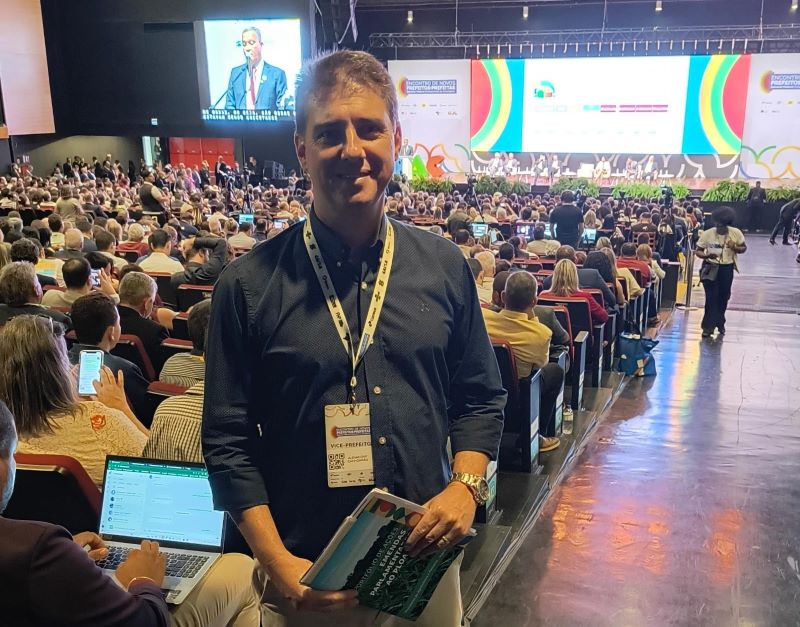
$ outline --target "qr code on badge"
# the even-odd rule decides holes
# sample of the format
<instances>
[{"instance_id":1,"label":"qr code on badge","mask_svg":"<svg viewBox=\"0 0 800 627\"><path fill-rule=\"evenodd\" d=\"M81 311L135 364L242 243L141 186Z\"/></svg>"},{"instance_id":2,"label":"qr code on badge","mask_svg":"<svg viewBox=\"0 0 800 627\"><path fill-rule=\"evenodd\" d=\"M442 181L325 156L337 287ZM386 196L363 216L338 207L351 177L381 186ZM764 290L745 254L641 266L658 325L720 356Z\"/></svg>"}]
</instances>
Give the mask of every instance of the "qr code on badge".
<instances>
[{"instance_id":1,"label":"qr code on badge","mask_svg":"<svg viewBox=\"0 0 800 627\"><path fill-rule=\"evenodd\" d=\"M328 454L328 466L329 470L339 470L344 468L345 458L344 453L337 453L333 454Z\"/></svg>"}]
</instances>

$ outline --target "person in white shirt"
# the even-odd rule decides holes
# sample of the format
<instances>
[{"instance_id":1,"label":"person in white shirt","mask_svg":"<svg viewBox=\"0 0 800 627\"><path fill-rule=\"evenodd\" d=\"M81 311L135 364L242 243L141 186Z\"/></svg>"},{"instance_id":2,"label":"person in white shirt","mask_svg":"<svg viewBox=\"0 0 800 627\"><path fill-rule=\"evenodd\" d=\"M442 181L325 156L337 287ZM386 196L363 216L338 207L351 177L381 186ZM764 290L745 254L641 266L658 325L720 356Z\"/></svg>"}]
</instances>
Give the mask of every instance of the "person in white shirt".
<instances>
[{"instance_id":1,"label":"person in white shirt","mask_svg":"<svg viewBox=\"0 0 800 627\"><path fill-rule=\"evenodd\" d=\"M90 264L84 257L67 260L62 267L62 271L66 286L66 291L48 290L42 298L42 306L49 307L71 308L73 303L80 297L90 293L96 289L110 297L115 303L119 303L119 298L114 289L111 278L103 269L96 272L96 280L93 276ZM99 287L95 288L95 279Z\"/></svg>"},{"instance_id":2,"label":"person in white shirt","mask_svg":"<svg viewBox=\"0 0 800 627\"><path fill-rule=\"evenodd\" d=\"M228 241L231 247L238 249L245 249L250 250L257 242L251 235L253 228L253 224L249 222L245 222L238 226L238 233L231 236Z\"/></svg>"},{"instance_id":3,"label":"person in white shirt","mask_svg":"<svg viewBox=\"0 0 800 627\"><path fill-rule=\"evenodd\" d=\"M150 255L140 261L139 265L144 272L160 272L174 274L178 272L182 272L184 268L180 262L170 256L172 243L169 235L164 229L157 229L149 236L148 241L151 251Z\"/></svg>"}]
</instances>

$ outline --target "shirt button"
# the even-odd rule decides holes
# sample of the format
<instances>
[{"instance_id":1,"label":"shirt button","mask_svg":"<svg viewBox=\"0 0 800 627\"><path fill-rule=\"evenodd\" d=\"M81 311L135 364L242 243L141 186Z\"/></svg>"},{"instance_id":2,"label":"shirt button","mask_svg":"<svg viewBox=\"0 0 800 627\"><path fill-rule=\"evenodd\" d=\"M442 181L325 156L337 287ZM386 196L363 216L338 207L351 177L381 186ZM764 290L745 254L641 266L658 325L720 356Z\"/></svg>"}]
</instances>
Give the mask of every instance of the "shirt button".
<instances>
[{"instance_id":1,"label":"shirt button","mask_svg":"<svg viewBox=\"0 0 800 627\"><path fill-rule=\"evenodd\" d=\"M342 262L341 261L337 261L336 263L337 267L341 268L340 267L342 266Z\"/></svg>"},{"instance_id":2,"label":"shirt button","mask_svg":"<svg viewBox=\"0 0 800 627\"><path fill-rule=\"evenodd\" d=\"M380 395L382 392L382 388L379 386L374 386L373 391L376 395Z\"/></svg>"},{"instance_id":3,"label":"shirt button","mask_svg":"<svg viewBox=\"0 0 800 627\"><path fill-rule=\"evenodd\" d=\"M387 438L383 436L380 436L378 439L378 443L381 445L385 445L387 442Z\"/></svg>"},{"instance_id":4,"label":"shirt button","mask_svg":"<svg viewBox=\"0 0 800 627\"><path fill-rule=\"evenodd\" d=\"M363 290L367 290L368 286L369 285L365 282L362 282L361 285L361 289Z\"/></svg>"}]
</instances>

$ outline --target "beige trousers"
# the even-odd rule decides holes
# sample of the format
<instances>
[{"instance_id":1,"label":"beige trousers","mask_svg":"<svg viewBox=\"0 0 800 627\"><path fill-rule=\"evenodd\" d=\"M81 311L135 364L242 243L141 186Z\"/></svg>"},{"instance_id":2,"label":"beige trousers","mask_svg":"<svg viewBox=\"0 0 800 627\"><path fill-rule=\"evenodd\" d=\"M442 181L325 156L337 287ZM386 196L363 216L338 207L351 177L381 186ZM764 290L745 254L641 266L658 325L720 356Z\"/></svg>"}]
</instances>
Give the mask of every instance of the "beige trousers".
<instances>
[{"instance_id":1,"label":"beige trousers","mask_svg":"<svg viewBox=\"0 0 800 627\"><path fill-rule=\"evenodd\" d=\"M253 559L241 554L231 553L221 556L198 584L180 605L170 607L172 627L260 627L259 603L252 585Z\"/></svg>"},{"instance_id":2,"label":"beige trousers","mask_svg":"<svg viewBox=\"0 0 800 627\"><path fill-rule=\"evenodd\" d=\"M338 627L457 627L461 626L462 614L459 572L463 554L451 566L445 574L422 615L415 621L408 621L365 607L334 613L303 612L295 609L290 602L283 597L269 580L267 576L256 560L253 579L257 593L262 591L262 609L263 627L317 627L321 625L334 625Z\"/></svg>"}]
</instances>

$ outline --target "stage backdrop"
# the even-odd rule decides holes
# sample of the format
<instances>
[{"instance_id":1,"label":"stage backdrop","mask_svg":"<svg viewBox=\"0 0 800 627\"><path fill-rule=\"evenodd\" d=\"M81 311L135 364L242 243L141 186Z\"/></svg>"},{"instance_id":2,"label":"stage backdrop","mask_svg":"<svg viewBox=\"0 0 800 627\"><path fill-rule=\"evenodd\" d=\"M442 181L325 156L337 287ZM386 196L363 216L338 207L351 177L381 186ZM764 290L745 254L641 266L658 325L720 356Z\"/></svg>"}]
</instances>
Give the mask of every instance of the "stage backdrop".
<instances>
[{"instance_id":1,"label":"stage backdrop","mask_svg":"<svg viewBox=\"0 0 800 627\"><path fill-rule=\"evenodd\" d=\"M753 55L749 84L746 119L740 171L743 177L764 179L777 178L800 180L800 54Z\"/></svg>"},{"instance_id":2,"label":"stage backdrop","mask_svg":"<svg viewBox=\"0 0 800 627\"><path fill-rule=\"evenodd\" d=\"M390 60L388 64L389 71L398 93L399 115L404 137L413 149L412 174L416 176L450 177L461 180L469 170L470 164L469 137L470 85L470 60L430 60L398 61Z\"/></svg>"}]
</instances>

